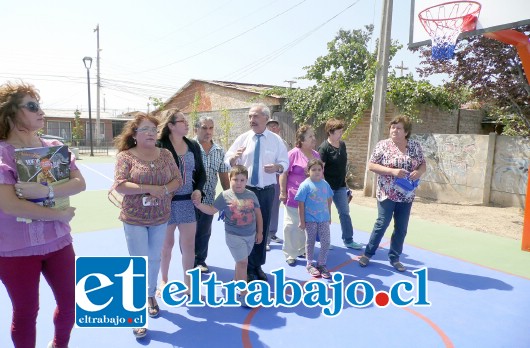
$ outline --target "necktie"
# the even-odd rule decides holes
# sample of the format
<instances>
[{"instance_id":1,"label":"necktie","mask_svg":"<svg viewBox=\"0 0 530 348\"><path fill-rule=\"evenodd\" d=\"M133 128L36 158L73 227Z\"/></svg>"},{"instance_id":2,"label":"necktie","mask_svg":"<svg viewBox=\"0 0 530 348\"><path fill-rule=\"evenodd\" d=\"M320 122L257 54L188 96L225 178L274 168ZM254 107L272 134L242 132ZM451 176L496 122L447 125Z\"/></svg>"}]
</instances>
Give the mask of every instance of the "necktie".
<instances>
[{"instance_id":1,"label":"necktie","mask_svg":"<svg viewBox=\"0 0 530 348\"><path fill-rule=\"evenodd\" d=\"M257 186L259 181L259 174L258 176L259 170L260 149L260 138L264 135L262 134L256 134L257 140L255 147L254 154L252 173L251 180L251 185L253 186Z\"/></svg>"}]
</instances>

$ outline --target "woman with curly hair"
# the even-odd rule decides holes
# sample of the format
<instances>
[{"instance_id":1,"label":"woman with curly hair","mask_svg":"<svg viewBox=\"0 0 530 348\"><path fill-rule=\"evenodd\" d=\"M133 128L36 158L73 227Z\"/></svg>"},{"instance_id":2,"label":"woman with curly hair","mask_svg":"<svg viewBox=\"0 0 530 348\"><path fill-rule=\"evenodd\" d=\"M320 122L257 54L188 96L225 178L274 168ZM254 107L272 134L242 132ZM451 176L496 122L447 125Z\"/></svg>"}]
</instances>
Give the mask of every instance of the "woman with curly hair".
<instances>
[{"instance_id":1,"label":"woman with curly hair","mask_svg":"<svg viewBox=\"0 0 530 348\"><path fill-rule=\"evenodd\" d=\"M155 298L158 274L160 267L162 245L165 237L165 233L171 210L171 200L173 192L179 189L182 184L180 173L169 151L156 147L159 120L153 116L140 112L133 120L129 121L115 141L118 152L115 170L115 182L111 189L109 198L115 198L114 190L123 196L119 218L123 223L128 250L131 256L148 256L148 313L150 317L157 317L159 313L159 307ZM136 328L132 331L136 337L140 338L146 335L146 328Z\"/></svg>"},{"instance_id":2,"label":"woman with curly hair","mask_svg":"<svg viewBox=\"0 0 530 348\"><path fill-rule=\"evenodd\" d=\"M71 155L69 180L56 185L44 185L38 182L19 182L15 160L15 150L22 148L49 147L63 144L56 140L46 140L39 137L36 132L44 126L44 113L39 104L40 97L38 91L31 85L24 83L7 83L0 87L0 197L0 260L0 279L5 286L13 306L13 315L11 327L11 337L15 347L36 347L36 320L39 308L39 281L42 274L50 286L57 304L53 318L55 330L53 339L47 347L67 347L75 318L75 256L69 222L74 216L75 208L71 207L61 210L43 206L28 200L48 199L52 202L54 198L72 196L86 189L85 181L75 162L75 157ZM21 223L16 217L25 219Z\"/></svg>"}]
</instances>

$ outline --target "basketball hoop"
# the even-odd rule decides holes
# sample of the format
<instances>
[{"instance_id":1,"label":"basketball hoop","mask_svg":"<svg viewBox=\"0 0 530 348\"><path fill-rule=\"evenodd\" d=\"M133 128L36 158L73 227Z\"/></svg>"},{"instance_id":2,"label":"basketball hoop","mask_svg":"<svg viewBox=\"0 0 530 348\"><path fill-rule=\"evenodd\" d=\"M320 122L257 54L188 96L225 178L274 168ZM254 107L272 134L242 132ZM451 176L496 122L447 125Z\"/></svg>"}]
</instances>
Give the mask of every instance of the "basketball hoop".
<instances>
[{"instance_id":1,"label":"basketball hoop","mask_svg":"<svg viewBox=\"0 0 530 348\"><path fill-rule=\"evenodd\" d=\"M475 30L477 21L481 8L481 4L475 1L452 1L430 7L420 12L418 16L424 28L430 36L432 40L432 58L437 60L452 59L454 55L454 51L457 39L461 32L463 32Z\"/></svg>"}]
</instances>

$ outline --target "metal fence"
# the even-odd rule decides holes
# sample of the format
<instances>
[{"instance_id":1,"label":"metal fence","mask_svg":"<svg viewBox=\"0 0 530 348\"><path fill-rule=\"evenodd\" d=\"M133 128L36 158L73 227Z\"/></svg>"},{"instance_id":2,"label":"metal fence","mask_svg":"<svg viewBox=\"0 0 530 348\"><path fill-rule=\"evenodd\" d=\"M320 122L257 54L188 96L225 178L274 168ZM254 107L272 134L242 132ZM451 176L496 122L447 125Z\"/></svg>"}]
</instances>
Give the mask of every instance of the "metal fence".
<instances>
[{"instance_id":1,"label":"metal fence","mask_svg":"<svg viewBox=\"0 0 530 348\"><path fill-rule=\"evenodd\" d=\"M94 155L103 155L108 156L112 151L113 153L114 146L112 142L108 142L102 141L99 142L93 141L92 146L92 151ZM79 154L90 155L91 151L91 147L89 141L85 139L79 139L79 140L71 142L70 146L74 148L78 148Z\"/></svg>"}]
</instances>

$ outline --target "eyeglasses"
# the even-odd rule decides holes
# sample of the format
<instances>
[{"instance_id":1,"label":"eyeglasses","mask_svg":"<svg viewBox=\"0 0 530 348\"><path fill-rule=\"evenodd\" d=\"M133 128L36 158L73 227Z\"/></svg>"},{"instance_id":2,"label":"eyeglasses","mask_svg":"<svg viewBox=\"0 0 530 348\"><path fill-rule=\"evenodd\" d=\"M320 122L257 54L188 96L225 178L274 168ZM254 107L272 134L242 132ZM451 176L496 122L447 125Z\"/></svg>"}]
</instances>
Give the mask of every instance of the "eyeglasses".
<instances>
[{"instance_id":1,"label":"eyeglasses","mask_svg":"<svg viewBox=\"0 0 530 348\"><path fill-rule=\"evenodd\" d=\"M147 132L154 133L158 133L158 131L157 127L141 127L143 128L138 128L137 131L139 133L149 133Z\"/></svg>"},{"instance_id":2,"label":"eyeglasses","mask_svg":"<svg viewBox=\"0 0 530 348\"><path fill-rule=\"evenodd\" d=\"M172 122L173 124L180 123L187 123L187 120L185 119L181 119L183 120L176 120Z\"/></svg>"},{"instance_id":3,"label":"eyeglasses","mask_svg":"<svg viewBox=\"0 0 530 348\"><path fill-rule=\"evenodd\" d=\"M23 105L19 105L19 107L24 108L31 112L36 113L40 110L41 110L40 105L36 102L30 101Z\"/></svg>"}]
</instances>

